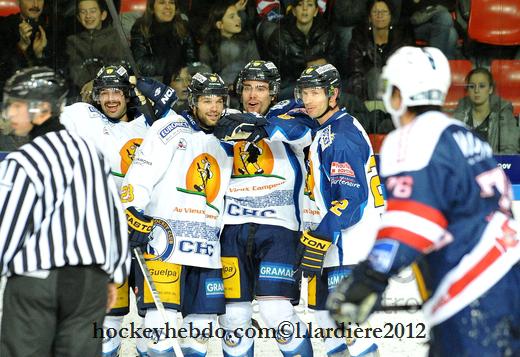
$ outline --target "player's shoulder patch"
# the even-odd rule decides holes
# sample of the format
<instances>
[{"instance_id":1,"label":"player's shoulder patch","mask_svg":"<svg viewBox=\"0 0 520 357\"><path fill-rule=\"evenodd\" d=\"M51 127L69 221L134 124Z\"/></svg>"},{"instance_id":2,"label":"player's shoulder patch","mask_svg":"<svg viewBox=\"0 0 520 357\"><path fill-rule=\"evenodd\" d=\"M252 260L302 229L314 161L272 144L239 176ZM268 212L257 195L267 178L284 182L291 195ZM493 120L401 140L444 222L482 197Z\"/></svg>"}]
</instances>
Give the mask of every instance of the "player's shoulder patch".
<instances>
[{"instance_id":1,"label":"player's shoulder patch","mask_svg":"<svg viewBox=\"0 0 520 357\"><path fill-rule=\"evenodd\" d=\"M157 125L157 133L161 141L166 144L176 136L180 133L187 133L191 131L191 127L187 121L183 117L176 115L178 116L158 120L153 126Z\"/></svg>"},{"instance_id":2,"label":"player's shoulder patch","mask_svg":"<svg viewBox=\"0 0 520 357\"><path fill-rule=\"evenodd\" d=\"M440 112L428 112L421 115L411 123L392 132L385 138L381 151L380 170L380 174L385 177L394 175L400 172L421 170L428 165L442 135L448 127L455 125L458 126L464 126L461 122L450 118Z\"/></svg>"}]
</instances>

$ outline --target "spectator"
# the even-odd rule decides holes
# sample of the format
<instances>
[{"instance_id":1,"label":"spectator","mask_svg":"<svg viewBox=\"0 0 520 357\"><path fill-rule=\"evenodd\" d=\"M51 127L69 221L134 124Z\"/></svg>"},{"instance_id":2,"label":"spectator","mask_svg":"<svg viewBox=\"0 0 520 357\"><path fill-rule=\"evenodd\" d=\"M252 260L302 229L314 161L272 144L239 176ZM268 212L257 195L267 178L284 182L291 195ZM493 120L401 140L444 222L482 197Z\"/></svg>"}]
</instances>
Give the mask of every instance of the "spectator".
<instances>
[{"instance_id":1,"label":"spectator","mask_svg":"<svg viewBox=\"0 0 520 357\"><path fill-rule=\"evenodd\" d=\"M48 37L49 39L49 27L45 17L42 14L44 7L44 0L18 0L20 12L0 19L0 43L2 44L0 52L0 85L2 88L5 80L11 76L16 70L30 66L48 64L50 55Z\"/></svg>"},{"instance_id":2,"label":"spectator","mask_svg":"<svg viewBox=\"0 0 520 357\"><path fill-rule=\"evenodd\" d=\"M189 19L189 27L197 43L200 44L204 42L204 34L206 25L208 21L208 14L211 8L215 4L215 0L179 0L178 5L183 13L186 14ZM250 14L246 15L246 12L254 12L254 6L250 0L248 6L248 0L222 0L219 2L224 2L229 5L234 4L239 12L242 19L242 24L244 24L245 20L249 20L249 18L254 19L254 14Z\"/></svg>"},{"instance_id":3,"label":"spectator","mask_svg":"<svg viewBox=\"0 0 520 357\"><path fill-rule=\"evenodd\" d=\"M292 89L295 82L302 72L306 67L307 63L320 58L324 58L327 62L335 64L336 60L334 53L337 49L335 35L328 27L326 22L318 14L319 10L317 0L295 0L289 14L281 21L280 30L273 33L268 41L270 50L269 58L276 63L285 82L282 86L282 90L280 96L282 100L292 96Z\"/></svg>"},{"instance_id":4,"label":"spectator","mask_svg":"<svg viewBox=\"0 0 520 357\"><path fill-rule=\"evenodd\" d=\"M439 48L449 59L453 59L455 55L458 36L450 11L454 10L455 0L403 0L402 7L402 16L405 22L407 19L412 26L415 39L427 41L428 46Z\"/></svg>"},{"instance_id":5,"label":"spectator","mask_svg":"<svg viewBox=\"0 0 520 357\"><path fill-rule=\"evenodd\" d=\"M132 28L131 35L131 48L136 61L142 76L151 77L158 80L162 80L167 71L172 68L177 68L196 61L194 46L193 40L188 28L188 23L181 16L180 10L177 7L177 0L148 0L145 12L135 23Z\"/></svg>"},{"instance_id":6,"label":"spectator","mask_svg":"<svg viewBox=\"0 0 520 357\"><path fill-rule=\"evenodd\" d=\"M220 75L227 85L232 84L240 71L249 61L259 58L256 42L250 34L242 29L242 21L238 13L237 7L233 3L219 2L211 8L208 19L206 40L202 45L200 49L200 60L204 63L208 64L214 71Z\"/></svg>"},{"instance_id":7,"label":"spectator","mask_svg":"<svg viewBox=\"0 0 520 357\"><path fill-rule=\"evenodd\" d=\"M336 34L337 38L337 57L343 59L347 58L349 45L352 38L352 32L355 26L365 23L366 17L368 16L367 7L368 0L345 0L332 2L327 11L333 24L333 30ZM337 67L341 74L342 78L347 78L348 72L347 62L343 60L339 62Z\"/></svg>"},{"instance_id":8,"label":"spectator","mask_svg":"<svg viewBox=\"0 0 520 357\"><path fill-rule=\"evenodd\" d=\"M192 74L190 72L190 67L185 66L179 68L169 75L164 78L163 82L169 84L175 91L177 95L178 99L173 108L176 113L180 113L184 110L189 110L188 97L188 92L187 90L192 78Z\"/></svg>"},{"instance_id":9,"label":"spectator","mask_svg":"<svg viewBox=\"0 0 520 357\"><path fill-rule=\"evenodd\" d=\"M475 68L466 76L467 91L468 95L460 100L453 116L473 128L478 135L483 139L488 141L495 153L507 154L518 153L520 148L519 146L520 132L513 114L513 108L511 103L502 99L494 93L494 82L491 74L486 68Z\"/></svg>"},{"instance_id":10,"label":"spectator","mask_svg":"<svg viewBox=\"0 0 520 357\"><path fill-rule=\"evenodd\" d=\"M108 15L105 2L100 0L77 0L77 18L83 28L83 32L67 37L67 53L69 64L70 76L75 86L82 88L85 83L93 79L96 75L100 68L106 64L118 62L124 59L124 50L120 41L116 31L107 20Z\"/></svg>"},{"instance_id":11,"label":"spectator","mask_svg":"<svg viewBox=\"0 0 520 357\"><path fill-rule=\"evenodd\" d=\"M353 31L352 40L348 49L347 66L349 72L348 87L350 92L357 96L362 100L373 100L377 98L377 88L379 77L388 57L398 48L404 45L412 45L412 40L400 26L392 26L392 20L393 8L389 0L373 0L369 2L367 9L368 16L366 21L361 25L356 26Z\"/></svg>"}]
</instances>

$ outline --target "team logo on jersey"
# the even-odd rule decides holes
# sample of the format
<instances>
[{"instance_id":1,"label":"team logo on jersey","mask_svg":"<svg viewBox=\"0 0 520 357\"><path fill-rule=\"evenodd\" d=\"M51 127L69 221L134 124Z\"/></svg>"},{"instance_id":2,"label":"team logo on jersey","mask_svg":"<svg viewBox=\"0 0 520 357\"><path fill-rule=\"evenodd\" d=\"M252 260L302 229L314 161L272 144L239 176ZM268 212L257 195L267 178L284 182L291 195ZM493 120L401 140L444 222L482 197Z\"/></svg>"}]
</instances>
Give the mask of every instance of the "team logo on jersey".
<instances>
[{"instance_id":1,"label":"team logo on jersey","mask_svg":"<svg viewBox=\"0 0 520 357\"><path fill-rule=\"evenodd\" d=\"M324 150L328 147L333 143L335 136L334 132L333 134L331 128L331 127L329 124L323 131L319 140L322 147L322 150Z\"/></svg>"},{"instance_id":2,"label":"team logo on jersey","mask_svg":"<svg viewBox=\"0 0 520 357\"><path fill-rule=\"evenodd\" d=\"M175 237L171 228L171 227L167 221L160 218L154 217L152 230L150 234L150 241L148 245L149 253L155 256L150 260L156 260L167 261L173 253L175 249Z\"/></svg>"},{"instance_id":3,"label":"team logo on jersey","mask_svg":"<svg viewBox=\"0 0 520 357\"><path fill-rule=\"evenodd\" d=\"M125 143L121 149L119 153L121 158L121 172L123 175L127 173L128 169L132 162L135 156L136 151L140 146L143 140L142 138L133 138Z\"/></svg>"},{"instance_id":4,"label":"team logo on jersey","mask_svg":"<svg viewBox=\"0 0 520 357\"><path fill-rule=\"evenodd\" d=\"M218 209L210 204L216 199L220 189L221 179L220 168L216 159L211 155L207 153L203 153L194 158L186 174L186 188L176 188L180 191L190 194L205 196L208 205L218 211Z\"/></svg>"},{"instance_id":5,"label":"team logo on jersey","mask_svg":"<svg viewBox=\"0 0 520 357\"><path fill-rule=\"evenodd\" d=\"M233 172L234 176L242 176L269 175L272 173L274 162L273 155L268 145L265 141L262 140L257 143L242 141L234 145L234 163Z\"/></svg>"},{"instance_id":6,"label":"team logo on jersey","mask_svg":"<svg viewBox=\"0 0 520 357\"><path fill-rule=\"evenodd\" d=\"M315 182L314 178L312 161L309 157L305 162L306 168L306 175L304 193L307 196L313 201L315 200L314 192Z\"/></svg>"}]
</instances>

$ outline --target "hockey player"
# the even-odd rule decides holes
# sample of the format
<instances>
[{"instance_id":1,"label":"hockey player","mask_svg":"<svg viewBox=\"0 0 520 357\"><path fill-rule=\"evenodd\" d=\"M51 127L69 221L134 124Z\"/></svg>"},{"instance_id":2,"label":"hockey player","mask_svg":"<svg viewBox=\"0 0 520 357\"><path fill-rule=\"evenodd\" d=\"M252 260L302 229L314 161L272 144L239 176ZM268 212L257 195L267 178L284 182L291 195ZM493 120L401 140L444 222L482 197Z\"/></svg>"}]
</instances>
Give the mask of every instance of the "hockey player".
<instances>
[{"instance_id":1,"label":"hockey player","mask_svg":"<svg viewBox=\"0 0 520 357\"><path fill-rule=\"evenodd\" d=\"M338 321L351 322L364 321L377 306L388 283L387 279L422 256L426 261L430 272L425 286L432 294L422 307L427 323L432 326L430 356L520 356L520 341L518 335L520 328L520 264L519 224L511 218L511 186L503 171L494 160L491 147L458 121L449 118L440 111L450 84L450 70L448 60L437 48L402 47L389 58L382 74L383 101L397 129L388 136L383 144L380 169L388 198L388 210L384 213L376 242L367 260L357 266L349 277L341 282L329 299L328 306Z\"/></svg>"},{"instance_id":2,"label":"hockey player","mask_svg":"<svg viewBox=\"0 0 520 357\"><path fill-rule=\"evenodd\" d=\"M131 77L125 67L121 65L111 65L101 68L93 82L93 99L97 106L86 103L76 103L66 107L62 113L60 119L61 123L69 130L77 132L80 136L92 140L98 149L104 153L111 165L111 172L120 190L122 181L146 132L149 128L153 118L141 114L138 109L142 104L143 99L139 89L154 101L155 114L159 117L168 113L170 107L176 100L175 92L169 87L161 83L147 79L141 79L135 80L135 85L131 83ZM127 282L118 286L116 303L113 309L109 312L104 321L104 328L120 328L124 317L129 311L129 285L133 287L134 271L136 267L132 266L131 273ZM118 333L115 337L103 339L103 356L107 357L116 356L121 344L121 339ZM139 354L144 354L146 350L145 346L138 339L137 347Z\"/></svg>"},{"instance_id":3,"label":"hockey player","mask_svg":"<svg viewBox=\"0 0 520 357\"><path fill-rule=\"evenodd\" d=\"M211 133L229 101L227 87L217 74L195 73L188 88L190 111L158 121L152 125L136 155L135 159L125 178L122 197L130 224L130 242L135 245L148 245L147 263L167 311L169 327L176 327L176 312L181 311L185 317L182 325L190 330L192 326L200 331L216 324L216 315L224 313L225 307L221 265L219 236L224 206L224 195L230 179L233 161L233 146L227 143L222 143ZM146 309L145 327L163 327L164 323L147 289L140 285L138 302L140 308ZM206 356L208 337L202 335L197 338L187 338L182 345L184 356ZM163 336L148 344L148 356L173 356L171 341Z\"/></svg>"},{"instance_id":4,"label":"hockey player","mask_svg":"<svg viewBox=\"0 0 520 357\"><path fill-rule=\"evenodd\" d=\"M141 113L144 102L144 96L154 102L154 118L161 117L169 113L170 108L176 100L176 95L173 89L159 82L149 79L137 79L129 74L128 69L121 65L109 65L101 68L93 82L92 98L95 104L94 106L87 103L79 102L66 107L60 117L61 123L69 130L77 132L82 136L92 140L111 162L112 173L115 177L119 188L126 172L131 163L136 150L139 146L144 135L153 121L152 115L145 115Z\"/></svg>"},{"instance_id":5,"label":"hockey player","mask_svg":"<svg viewBox=\"0 0 520 357\"><path fill-rule=\"evenodd\" d=\"M226 196L226 206L224 216L224 228L221 236L222 256L226 302L226 314L219 318L220 325L228 331L223 343L224 356L254 356L254 339L234 332L237 328L247 329L251 327L252 309L252 300L257 298L262 318L269 328L277 329L282 322L287 321L294 327L294 331L279 331L276 340L283 356L312 356L312 348L309 337L292 335L295 330L306 331L306 327L296 314L293 305L298 303L300 278L294 273L298 267L297 247L301 230L304 160L303 149L311 143L311 131L308 126L302 125L301 120L307 120L307 125L312 126L312 121L298 109L287 112L287 108L291 108L289 101L272 106L279 89L280 77L277 68L272 62L256 60L248 63L240 73L237 84L237 93L241 98L246 114L235 114L224 117L219 125L235 118L239 126L258 115L264 115L272 123L261 135L257 133L256 139L264 139L255 143L244 141L234 144L234 172ZM288 112L280 118L276 116Z\"/></svg>"},{"instance_id":6,"label":"hockey player","mask_svg":"<svg viewBox=\"0 0 520 357\"><path fill-rule=\"evenodd\" d=\"M321 328L335 328L336 326L325 306L328 294L344 276L348 275L355 264L366 258L373 243L373 237L380 221L380 215L384 209L384 201L376 168L374 155L368 136L358 121L338 106L341 79L338 70L331 64L311 66L303 71L296 84L295 99L303 103L308 115L315 119L319 125L309 150L308 162L307 189L304 200L304 212L305 230L300 239L303 255L300 267L305 276L309 276L309 306L316 310L316 319ZM349 345L348 349L351 356L377 356L377 346L371 339L357 339ZM338 338L325 338L325 347L328 355L341 356L347 355L345 340Z\"/></svg>"}]
</instances>

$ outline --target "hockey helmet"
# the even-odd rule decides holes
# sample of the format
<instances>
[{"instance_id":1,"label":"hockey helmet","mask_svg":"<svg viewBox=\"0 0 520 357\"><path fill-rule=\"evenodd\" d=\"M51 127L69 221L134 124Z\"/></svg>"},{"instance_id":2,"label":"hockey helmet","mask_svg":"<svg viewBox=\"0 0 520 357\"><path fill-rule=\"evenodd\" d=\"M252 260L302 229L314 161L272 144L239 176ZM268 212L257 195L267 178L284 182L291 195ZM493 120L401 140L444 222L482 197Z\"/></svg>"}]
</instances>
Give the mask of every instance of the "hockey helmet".
<instances>
[{"instance_id":1,"label":"hockey helmet","mask_svg":"<svg viewBox=\"0 0 520 357\"><path fill-rule=\"evenodd\" d=\"M448 60L445 56L439 49L431 47L421 47L403 46L391 55L383 69L379 89L379 93L383 100L386 109L391 115L395 126L400 127L400 117L406 112L407 108L416 106L433 105L442 106L451 83L451 73ZM392 108L391 103L392 92L394 87L400 89L402 100L401 107L397 110Z\"/></svg>"},{"instance_id":2,"label":"hockey helmet","mask_svg":"<svg viewBox=\"0 0 520 357\"><path fill-rule=\"evenodd\" d=\"M93 82L93 91L92 95L94 100L97 101L99 100L100 90L108 88L115 88L119 89L123 91L125 97L130 97L130 90L132 87L129 81L129 75L128 71L124 66L120 65L109 65L101 68L98 72Z\"/></svg>"},{"instance_id":3,"label":"hockey helmet","mask_svg":"<svg viewBox=\"0 0 520 357\"><path fill-rule=\"evenodd\" d=\"M337 69L331 64L326 64L322 65L313 65L304 70L297 81L295 89L295 99L300 102L302 101L302 88L325 88L328 97L332 97L334 94L334 89L340 87L341 83L340 75Z\"/></svg>"},{"instance_id":4,"label":"hockey helmet","mask_svg":"<svg viewBox=\"0 0 520 357\"><path fill-rule=\"evenodd\" d=\"M238 76L236 89L236 93L241 96L243 88L243 82L247 80L264 81L269 84L269 95L277 95L279 91L281 80L279 72L276 66L273 62L269 61L259 60L253 60L248 63L240 72Z\"/></svg>"},{"instance_id":5,"label":"hockey helmet","mask_svg":"<svg viewBox=\"0 0 520 357\"><path fill-rule=\"evenodd\" d=\"M29 106L29 113L34 114L39 112L39 104L43 102L50 102L52 114L56 116L60 114L65 103L68 90L64 78L59 75L49 67L43 67L37 66L23 69L18 71L6 81L4 88L3 101L4 109L14 100L20 100L28 102Z\"/></svg>"},{"instance_id":6,"label":"hockey helmet","mask_svg":"<svg viewBox=\"0 0 520 357\"><path fill-rule=\"evenodd\" d=\"M202 73L198 72L193 76L190 84L188 87L188 102L191 107L195 107L200 96L220 96L224 98L224 102L226 109L229 105L229 97L228 88L222 78L218 74L214 73Z\"/></svg>"}]
</instances>

